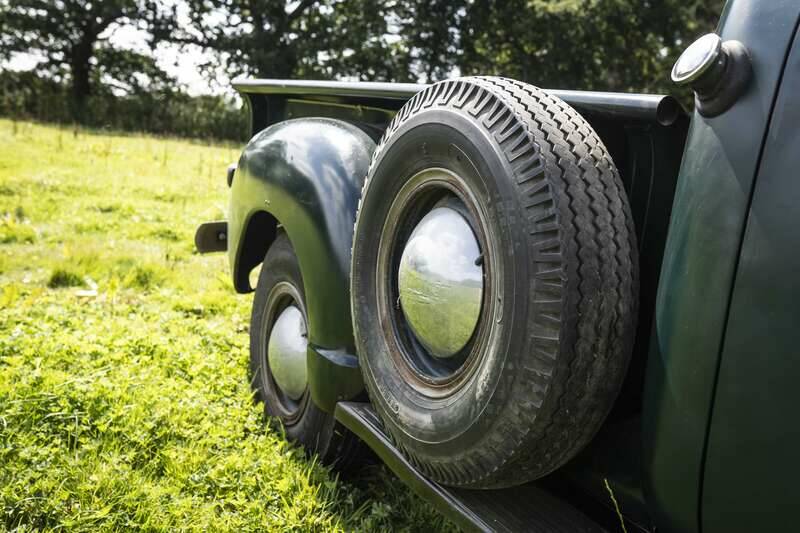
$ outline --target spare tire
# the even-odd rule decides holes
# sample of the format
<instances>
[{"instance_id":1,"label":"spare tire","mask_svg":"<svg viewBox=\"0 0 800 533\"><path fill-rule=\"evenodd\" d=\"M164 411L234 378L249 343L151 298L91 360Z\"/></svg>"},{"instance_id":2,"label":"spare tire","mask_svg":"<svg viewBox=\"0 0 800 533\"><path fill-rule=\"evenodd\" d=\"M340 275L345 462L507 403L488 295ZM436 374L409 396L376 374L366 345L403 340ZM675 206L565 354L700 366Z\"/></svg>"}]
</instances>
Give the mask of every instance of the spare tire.
<instances>
[{"instance_id":1,"label":"spare tire","mask_svg":"<svg viewBox=\"0 0 800 533\"><path fill-rule=\"evenodd\" d=\"M364 187L356 222L352 261L351 290L355 340L370 399L396 445L421 472L444 485L482 488L504 487L540 478L566 462L591 440L610 410L624 378L633 345L637 308L637 248L628 201L612 158L590 125L566 103L532 86L508 79L482 77L440 81L414 96L396 115L376 150Z\"/></svg>"}]
</instances>

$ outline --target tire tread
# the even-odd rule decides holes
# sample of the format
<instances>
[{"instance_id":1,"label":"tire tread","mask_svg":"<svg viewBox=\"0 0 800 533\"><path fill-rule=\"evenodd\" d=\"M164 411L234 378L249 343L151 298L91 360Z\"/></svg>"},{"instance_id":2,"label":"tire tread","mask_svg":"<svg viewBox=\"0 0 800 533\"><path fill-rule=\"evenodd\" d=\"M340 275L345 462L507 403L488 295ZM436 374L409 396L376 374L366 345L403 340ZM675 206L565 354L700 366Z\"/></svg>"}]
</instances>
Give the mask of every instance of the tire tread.
<instances>
[{"instance_id":1,"label":"tire tread","mask_svg":"<svg viewBox=\"0 0 800 533\"><path fill-rule=\"evenodd\" d=\"M447 461L421 456L391 432L392 424L386 424L395 443L419 470L439 482L455 486L486 487L507 486L541 477L567 461L590 441L604 420L622 383L633 346L638 296L637 249L631 214L619 174L602 142L582 116L564 102L529 84L498 77L471 77L437 83L415 95L395 116L373 154L372 167L380 160L388 141L409 118L431 106L450 108L473 116L499 146L513 171L513 181L526 212L532 268L530 306L540 310L529 315L540 333L530 335L529 356L516 377L514 400L501 411L492 431L478 447ZM372 399L380 395L365 372L365 381ZM364 184L360 203L369 194L369 175ZM373 402L382 420L392 415ZM358 241L359 219L357 215L354 243Z\"/></svg>"}]
</instances>

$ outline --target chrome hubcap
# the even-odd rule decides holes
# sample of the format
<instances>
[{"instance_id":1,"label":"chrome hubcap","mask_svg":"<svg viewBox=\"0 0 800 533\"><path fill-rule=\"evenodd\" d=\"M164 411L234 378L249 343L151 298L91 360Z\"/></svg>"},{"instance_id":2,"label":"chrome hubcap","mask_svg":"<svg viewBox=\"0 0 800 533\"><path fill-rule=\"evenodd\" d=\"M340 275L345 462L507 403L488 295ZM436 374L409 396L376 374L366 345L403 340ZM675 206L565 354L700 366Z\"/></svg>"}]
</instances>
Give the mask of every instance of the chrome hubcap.
<instances>
[{"instance_id":1,"label":"chrome hubcap","mask_svg":"<svg viewBox=\"0 0 800 533\"><path fill-rule=\"evenodd\" d=\"M284 309L275 321L271 331L268 346L268 362L271 373L276 384L290 399L297 401L302 397L307 385L306 355L307 343L307 331L304 318L300 310L293 304Z\"/></svg>"},{"instance_id":2,"label":"chrome hubcap","mask_svg":"<svg viewBox=\"0 0 800 533\"><path fill-rule=\"evenodd\" d=\"M467 345L478 323L484 290L483 271L480 260L481 254L477 239L466 219L457 210L447 207L436 207L423 217L413 231L403 251L399 266L398 277L399 296L404 316L417 339L434 357L447 358L455 355Z\"/></svg>"}]
</instances>

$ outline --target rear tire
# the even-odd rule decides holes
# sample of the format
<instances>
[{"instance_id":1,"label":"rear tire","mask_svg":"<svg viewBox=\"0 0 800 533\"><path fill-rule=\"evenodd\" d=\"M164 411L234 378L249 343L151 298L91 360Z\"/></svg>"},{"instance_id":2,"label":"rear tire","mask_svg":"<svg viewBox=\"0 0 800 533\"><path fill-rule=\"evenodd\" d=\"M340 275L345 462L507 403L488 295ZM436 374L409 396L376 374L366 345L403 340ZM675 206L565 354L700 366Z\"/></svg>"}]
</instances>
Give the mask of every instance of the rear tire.
<instances>
[{"instance_id":1,"label":"rear tire","mask_svg":"<svg viewBox=\"0 0 800 533\"><path fill-rule=\"evenodd\" d=\"M629 206L618 172L601 140L585 120L563 101L527 84L499 78L465 78L438 83L417 94L398 113L375 152L357 216L352 263L351 290L355 337L365 382L374 407L399 448L425 475L445 485L481 488L506 487L542 477L565 463L590 441L611 409L626 373L634 339L638 294L636 241ZM479 323L464 351L444 361L426 353L406 324L396 287L397 260L414 225L443 196L456 196L479 242L485 289ZM426 172L436 174L438 182L425 183Z\"/></svg>"},{"instance_id":2,"label":"rear tire","mask_svg":"<svg viewBox=\"0 0 800 533\"><path fill-rule=\"evenodd\" d=\"M319 409L313 402L307 388L298 400L293 400L281 391L272 376L268 362L268 342L272 327L280 310L288 305L296 305L306 318L305 297L299 263L286 233L281 232L269 248L261 269L253 302L250 331L250 369L251 385L257 400L263 404L265 415L280 421L289 440L301 444L309 454L317 454L323 463L336 466L340 470L349 468L358 457L360 448L359 439L335 421L334 416Z\"/></svg>"}]
</instances>

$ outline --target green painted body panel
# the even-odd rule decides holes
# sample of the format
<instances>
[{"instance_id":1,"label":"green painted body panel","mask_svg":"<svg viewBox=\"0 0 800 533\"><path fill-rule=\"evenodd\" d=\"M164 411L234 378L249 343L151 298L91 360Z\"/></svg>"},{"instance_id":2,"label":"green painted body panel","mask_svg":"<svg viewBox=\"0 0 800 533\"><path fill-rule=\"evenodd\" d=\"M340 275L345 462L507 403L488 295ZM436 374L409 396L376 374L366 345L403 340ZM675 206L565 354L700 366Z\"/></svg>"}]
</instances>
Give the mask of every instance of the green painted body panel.
<instances>
[{"instance_id":1,"label":"green painted body panel","mask_svg":"<svg viewBox=\"0 0 800 533\"><path fill-rule=\"evenodd\" d=\"M793 240L795 211L800 203L800 182L794 175L800 167L800 110L792 108L792 96L800 91L800 50L784 64L795 33L800 5L796 0L729 0L718 27L722 40L741 40L752 58L753 78L743 96L727 111L709 120L694 113L687 138L684 116L654 112L662 107L644 97L565 92L561 95L585 114L615 156L633 206L642 257L642 316L633 363L620 399L600 434L573 462L548 480L577 500L582 496L616 516L606 491L612 489L628 523L648 530L710 533L786 527L798 505L792 483L800 474L793 452L800 435L789 409L800 401L800 387L792 386L800 375L800 364L792 360L800 337L793 319L800 316L800 293L792 275L800 272L800 246ZM256 134L244 151L234 180L228 230L230 260L237 289L245 291L240 269L255 264L241 259L251 217L271 213L263 239L273 239L275 225L283 225L298 253L308 301L310 386L315 403L330 411L337 400L360 394L363 388L354 353L347 288L353 223L361 187L376 140L393 114L420 87L383 84L364 86L296 83L288 88L255 81L241 86L250 104ZM674 196L673 187L684 138L685 146ZM340 118L285 120L318 115Z\"/></svg>"},{"instance_id":2,"label":"green painted body panel","mask_svg":"<svg viewBox=\"0 0 800 533\"><path fill-rule=\"evenodd\" d=\"M646 495L653 519L661 531L700 531L700 506L707 435L717 373L733 283L751 195L764 138L788 46L793 35L798 7L796 2L766 2L755 0L729 1L720 24L720 37L742 41L753 58L753 79L745 93L730 110L715 118L705 119L694 113L679 178L657 297L654 329L648 361L643 414L643 461Z\"/></svg>"},{"instance_id":3,"label":"green painted body panel","mask_svg":"<svg viewBox=\"0 0 800 533\"><path fill-rule=\"evenodd\" d=\"M298 257L304 284L308 322L310 369L327 368L327 372L309 372L309 386L312 397L318 406L332 412L336 399L352 399L364 388L354 349L348 286L353 229L361 189L375 146L374 141L359 128L338 120L317 118L285 121L267 128L254 136L242 152L232 186L228 223L228 252L235 283L248 274L239 270L250 268L241 259L245 247L244 234L252 217L268 213L286 232ZM249 248L260 253L259 263L274 235L275 230L254 236L259 243L249 242Z\"/></svg>"},{"instance_id":4,"label":"green painted body panel","mask_svg":"<svg viewBox=\"0 0 800 533\"><path fill-rule=\"evenodd\" d=\"M795 43L786 65L784 77L775 106L754 191L735 282L714 403L703 487L702 523L704 532L785 531L797 521L800 504L797 482L800 477L800 462L797 457L800 431L796 409L800 402L800 228L800 106L797 97L800 92L800 43L795 36Z\"/></svg>"}]
</instances>

